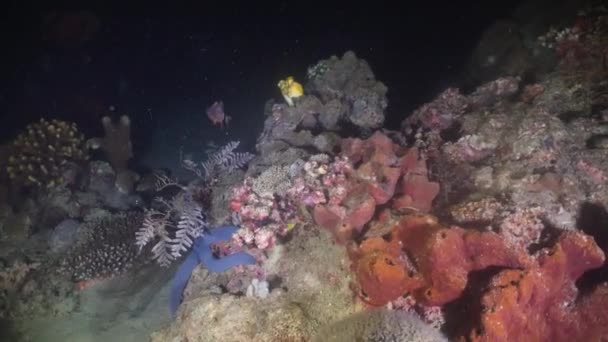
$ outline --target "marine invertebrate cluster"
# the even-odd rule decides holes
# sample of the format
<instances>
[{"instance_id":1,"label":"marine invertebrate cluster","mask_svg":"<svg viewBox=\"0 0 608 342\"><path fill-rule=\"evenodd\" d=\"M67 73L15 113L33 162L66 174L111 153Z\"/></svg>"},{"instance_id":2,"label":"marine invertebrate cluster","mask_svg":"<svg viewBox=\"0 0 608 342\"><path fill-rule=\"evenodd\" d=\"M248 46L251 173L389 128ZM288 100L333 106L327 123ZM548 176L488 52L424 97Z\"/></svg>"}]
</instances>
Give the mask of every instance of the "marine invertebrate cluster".
<instances>
[{"instance_id":1,"label":"marine invertebrate cluster","mask_svg":"<svg viewBox=\"0 0 608 342\"><path fill-rule=\"evenodd\" d=\"M139 252L135 243L134 234L141 225L143 214L136 212L130 212L123 214L117 214L84 223L80 240L69 249L61 261L61 270L67 274L81 287L85 287L91 282L121 274L127 271L139 260L139 256L145 254Z\"/></svg>"},{"instance_id":2,"label":"marine invertebrate cluster","mask_svg":"<svg viewBox=\"0 0 608 342\"><path fill-rule=\"evenodd\" d=\"M240 142L231 142L226 145L200 164L190 160L182 160L182 166L200 177L186 187L176 181L165 176L158 176L157 191L174 185L182 190L169 200L160 197L154 198L158 207L146 210L143 222L136 234L136 243L140 250L153 241L152 255L160 265L167 266L174 260L182 256L192 245L195 240L207 232L208 220L205 213L210 204L212 192L211 188L220 173L229 173L246 165L254 156L249 153L233 152Z\"/></svg>"},{"instance_id":3,"label":"marine invertebrate cluster","mask_svg":"<svg viewBox=\"0 0 608 342\"><path fill-rule=\"evenodd\" d=\"M273 195L267 196L257 194L253 189L251 184L253 180L249 178L245 180L244 184L234 189L233 195L230 205L232 211L237 215L239 224L241 228L235 233L233 241L239 247L243 246L256 248L260 250L266 250L274 246L277 236L284 236L298 221L296 205L283 197Z\"/></svg>"},{"instance_id":4,"label":"marine invertebrate cluster","mask_svg":"<svg viewBox=\"0 0 608 342\"><path fill-rule=\"evenodd\" d=\"M242 228L235 236L236 244L265 249L273 247L276 236L286 235L297 224L313 219L315 223L331 232L338 242L345 243L360 234L377 212L377 207L388 203L395 208L428 211L439 189L439 185L428 180L426 164L419 156L416 149L404 149L379 131L367 139L343 139L340 153L334 157L324 154L315 155L288 166L270 168L257 179L247 178L243 185L235 189L230 208L237 214Z\"/></svg>"},{"instance_id":5,"label":"marine invertebrate cluster","mask_svg":"<svg viewBox=\"0 0 608 342\"><path fill-rule=\"evenodd\" d=\"M332 160L330 156L323 154L310 156L307 161L300 159L291 165L278 166L269 168L256 178L248 177L241 186L234 189L231 205L231 209L237 214L239 222L242 228L235 234L235 242L240 246L254 247L263 250L272 247L276 241L277 236L283 236L300 224L305 224L310 218L309 209L320 203L326 203L342 196L341 192L345 191L346 179L344 172L350 166L347 161L339 157Z\"/></svg>"},{"instance_id":6,"label":"marine invertebrate cluster","mask_svg":"<svg viewBox=\"0 0 608 342\"><path fill-rule=\"evenodd\" d=\"M63 177L62 172L68 163L80 163L86 161L88 157L83 134L79 132L76 124L54 119L50 121L42 119L38 122L29 124L26 128L12 143L12 152L8 159L6 170L11 181L16 184L38 189L43 188L51 188L63 183Z\"/></svg>"}]
</instances>

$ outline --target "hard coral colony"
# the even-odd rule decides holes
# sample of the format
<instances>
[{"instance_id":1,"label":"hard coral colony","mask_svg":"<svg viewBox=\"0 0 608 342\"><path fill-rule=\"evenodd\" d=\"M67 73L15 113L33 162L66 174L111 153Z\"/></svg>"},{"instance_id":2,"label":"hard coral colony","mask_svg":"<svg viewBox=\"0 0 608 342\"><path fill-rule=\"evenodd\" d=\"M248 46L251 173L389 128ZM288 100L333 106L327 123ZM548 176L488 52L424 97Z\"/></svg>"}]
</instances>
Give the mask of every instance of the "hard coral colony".
<instances>
[{"instance_id":1,"label":"hard coral colony","mask_svg":"<svg viewBox=\"0 0 608 342\"><path fill-rule=\"evenodd\" d=\"M229 322L221 337L237 335L242 340L352 340L446 340L469 341L604 341L608 336L608 275L606 230L608 199L605 152L587 143L606 134L595 126L608 120L607 107L594 77L582 77L589 87L567 85L577 71L586 73L590 62L606 61L605 47L594 41L608 30L591 28L605 21L596 21L544 38L542 46L556 48L559 72L531 82L512 76L499 77L465 93L450 87L403 119L399 132L384 128L387 86L376 80L368 64L350 52L329 58L310 68L306 89L291 76L277 83L286 103L269 103L264 129L256 144L258 155L232 152L240 143L232 142L210 154L204 163L183 158L182 165L195 179L184 185L166 174L154 173L149 206L143 210L125 199L139 190L144 180L127 167L133 155L129 117L123 116L117 125L108 116L101 120L106 136L85 141L74 124L56 120L32 124L14 141L6 165L7 177L20 187L35 189L42 202L72 221L58 225L52 232L58 251L63 243L69 246L47 270L65 275L83 291L94 281L127 274L154 258L162 267L180 261L169 287L169 309L174 323L155 340L217 340L218 327ZM228 124L221 100L206 109L213 125ZM19 276L28 283L9 286L16 291L30 291L42 278ZM102 148L109 163L88 160L87 148ZM67 177L66 165L87 165L85 177ZM595 111L593 117L564 118L584 111ZM42 211L34 219L51 215ZM585 90L589 98L578 99Z\"/></svg>"}]
</instances>

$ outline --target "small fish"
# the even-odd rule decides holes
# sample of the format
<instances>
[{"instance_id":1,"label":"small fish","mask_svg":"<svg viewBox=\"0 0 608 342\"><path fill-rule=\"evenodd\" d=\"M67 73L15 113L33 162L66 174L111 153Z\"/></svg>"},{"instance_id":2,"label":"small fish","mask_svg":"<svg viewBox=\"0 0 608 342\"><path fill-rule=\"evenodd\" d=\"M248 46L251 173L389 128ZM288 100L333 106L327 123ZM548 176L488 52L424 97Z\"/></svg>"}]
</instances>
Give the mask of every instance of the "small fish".
<instances>
[{"instance_id":1,"label":"small fish","mask_svg":"<svg viewBox=\"0 0 608 342\"><path fill-rule=\"evenodd\" d=\"M216 101L206 110L207 116L214 126L219 125L223 129L225 123L227 126L232 118L229 116L225 115L223 101Z\"/></svg>"},{"instance_id":2,"label":"small fish","mask_svg":"<svg viewBox=\"0 0 608 342\"><path fill-rule=\"evenodd\" d=\"M301 84L295 81L292 76L288 76L285 80L280 80L277 85L281 91L282 95L289 106L294 106L294 99L303 96L303 88Z\"/></svg>"}]
</instances>

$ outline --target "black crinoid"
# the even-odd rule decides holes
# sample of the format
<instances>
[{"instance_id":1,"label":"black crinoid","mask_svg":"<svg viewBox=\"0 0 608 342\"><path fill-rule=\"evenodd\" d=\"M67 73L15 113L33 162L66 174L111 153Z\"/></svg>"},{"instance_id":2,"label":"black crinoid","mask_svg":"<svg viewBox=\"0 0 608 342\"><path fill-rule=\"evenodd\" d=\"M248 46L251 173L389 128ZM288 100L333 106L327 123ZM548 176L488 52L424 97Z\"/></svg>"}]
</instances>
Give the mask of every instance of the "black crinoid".
<instances>
[{"instance_id":1,"label":"black crinoid","mask_svg":"<svg viewBox=\"0 0 608 342\"><path fill-rule=\"evenodd\" d=\"M159 177L157 192L169 186L176 186L181 190L169 200L161 197L154 198L157 206L146 210L142 224L136 233L136 245L140 248L153 244L151 251L152 256L161 266L167 266L173 261L181 257L192 247L193 241L205 234L209 227L209 221L206 214L211 207L213 196L213 189L220 177L246 165L255 155L245 152L233 152L240 142L230 142L213 154L204 162L197 162L187 159L182 160L182 166L196 175L198 178L186 185L182 185L168 177Z\"/></svg>"}]
</instances>

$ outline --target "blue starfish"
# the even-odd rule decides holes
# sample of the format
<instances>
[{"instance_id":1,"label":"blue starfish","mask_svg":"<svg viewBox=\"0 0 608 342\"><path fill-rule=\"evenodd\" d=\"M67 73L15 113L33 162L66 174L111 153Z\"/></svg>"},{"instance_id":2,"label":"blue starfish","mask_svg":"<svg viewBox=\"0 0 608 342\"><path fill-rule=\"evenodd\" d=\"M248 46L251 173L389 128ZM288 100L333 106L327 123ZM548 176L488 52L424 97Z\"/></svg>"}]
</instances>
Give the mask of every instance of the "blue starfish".
<instances>
[{"instance_id":1,"label":"blue starfish","mask_svg":"<svg viewBox=\"0 0 608 342\"><path fill-rule=\"evenodd\" d=\"M237 253L220 258L216 257L213 252L212 245L219 241L229 240L238 228L230 225L226 225L211 230L194 241L191 252L179 267L172 281L170 296L170 311L174 317L181 302L183 293L193 270L199 264L203 264L210 272L222 272L237 265L256 264L255 258L249 254L244 252Z\"/></svg>"}]
</instances>

